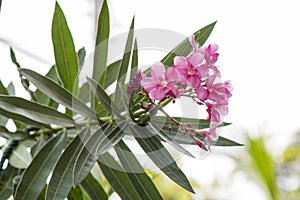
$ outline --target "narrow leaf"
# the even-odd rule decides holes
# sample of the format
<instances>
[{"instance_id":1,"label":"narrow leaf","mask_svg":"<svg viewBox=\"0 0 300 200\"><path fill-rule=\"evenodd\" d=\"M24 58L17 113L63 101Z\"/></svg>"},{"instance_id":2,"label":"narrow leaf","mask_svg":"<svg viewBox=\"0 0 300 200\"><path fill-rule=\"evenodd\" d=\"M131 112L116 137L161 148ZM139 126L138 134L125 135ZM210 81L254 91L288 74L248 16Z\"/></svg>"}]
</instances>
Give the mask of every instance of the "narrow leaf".
<instances>
[{"instance_id":1,"label":"narrow leaf","mask_svg":"<svg viewBox=\"0 0 300 200\"><path fill-rule=\"evenodd\" d=\"M127 39L125 49L121 63L121 65L118 74L117 81L119 82L120 80L123 84L125 81L125 78L123 76L126 75L128 69L130 57L133 44L134 28L134 17L133 17L130 28ZM122 80L121 81L122 76L124 79Z\"/></svg>"},{"instance_id":2,"label":"narrow leaf","mask_svg":"<svg viewBox=\"0 0 300 200\"><path fill-rule=\"evenodd\" d=\"M111 64L107 67L106 73L106 77L104 85L104 88L106 88L116 81L119 69L120 69L121 64L121 60L117 60L119 61L116 61Z\"/></svg>"},{"instance_id":3,"label":"narrow leaf","mask_svg":"<svg viewBox=\"0 0 300 200\"><path fill-rule=\"evenodd\" d=\"M28 125L33 125L41 127L46 126L48 125L46 125L41 123L33 120L22 115L21 115L14 113L8 111L0 108L0 115L6 117L8 119L12 119L16 124L16 121L21 122Z\"/></svg>"},{"instance_id":4,"label":"narrow leaf","mask_svg":"<svg viewBox=\"0 0 300 200\"><path fill-rule=\"evenodd\" d=\"M106 75L105 76L106 70L106 66L108 50L108 46L110 27L110 22L108 5L106 0L104 0L102 6L98 19L98 23L96 36L96 40L94 56L94 64L92 78L95 80L99 81L100 85L102 85L103 86ZM100 79L101 75L102 77L101 81Z\"/></svg>"},{"instance_id":5,"label":"narrow leaf","mask_svg":"<svg viewBox=\"0 0 300 200\"><path fill-rule=\"evenodd\" d=\"M91 199L107 200L108 198L108 196L100 184L94 177L91 173L89 173L86 178L82 181L80 185L82 186L87 193Z\"/></svg>"},{"instance_id":6,"label":"narrow leaf","mask_svg":"<svg viewBox=\"0 0 300 200\"><path fill-rule=\"evenodd\" d=\"M102 172L110 184L112 188L116 191L121 198L121 199L136 200L140 199L137 192L131 182L127 175L119 164L109 153L105 153L100 156L97 162L100 167Z\"/></svg>"},{"instance_id":7,"label":"narrow leaf","mask_svg":"<svg viewBox=\"0 0 300 200\"><path fill-rule=\"evenodd\" d=\"M130 80L136 75L138 67L138 50L137 41L135 38L134 45L131 61L131 67Z\"/></svg>"},{"instance_id":8,"label":"narrow leaf","mask_svg":"<svg viewBox=\"0 0 300 200\"><path fill-rule=\"evenodd\" d=\"M79 99L73 95L68 91L50 79L39 74L31 70L27 69L23 69L22 68L21 73L40 90L57 102L78 113L85 116L86 117L97 120L96 114Z\"/></svg>"},{"instance_id":9,"label":"narrow leaf","mask_svg":"<svg viewBox=\"0 0 300 200\"><path fill-rule=\"evenodd\" d=\"M72 180L73 186L75 186L79 184L88 174L96 162L98 156L96 155L96 151L98 143L94 142L95 134L97 139L98 135L99 135L99 137L104 134L104 132L108 130L111 125L110 123L107 123L103 125L98 129L89 137L86 140L83 147L80 150L76 159L74 166Z\"/></svg>"},{"instance_id":10,"label":"narrow leaf","mask_svg":"<svg viewBox=\"0 0 300 200\"><path fill-rule=\"evenodd\" d=\"M126 77L129 65L130 57L133 45L134 29L134 20L135 18L133 17L128 35L126 43L125 49L122 60L121 61L121 65L118 74L117 79L117 83L124 84L125 82ZM115 102L115 103L118 107L121 103L121 94L120 89L117 85L114 98Z\"/></svg>"},{"instance_id":11,"label":"narrow leaf","mask_svg":"<svg viewBox=\"0 0 300 200\"><path fill-rule=\"evenodd\" d=\"M187 38L178 45L160 61L163 61L161 62L168 66L172 66L173 64L173 59L178 55L182 56L186 56L191 52L192 48L191 44L190 46L189 38ZM195 41L201 46L203 45L208 38L212 31L216 23L217 22L214 22L210 24L197 31L194 33L195 37Z\"/></svg>"},{"instance_id":12,"label":"narrow leaf","mask_svg":"<svg viewBox=\"0 0 300 200\"><path fill-rule=\"evenodd\" d=\"M46 184L46 180L53 168L55 164L67 142L65 133L60 133L55 137L48 141L47 143L41 150L33 159L33 160L26 170L25 170L17 187L14 199L16 200L25 199L35 199L42 190Z\"/></svg>"},{"instance_id":13,"label":"narrow leaf","mask_svg":"<svg viewBox=\"0 0 300 200\"><path fill-rule=\"evenodd\" d=\"M53 109L18 97L0 95L0 108L2 109L11 111L16 114L20 115L25 116L33 120L41 123L54 124L65 126L73 126L74 124L73 119Z\"/></svg>"},{"instance_id":14,"label":"narrow leaf","mask_svg":"<svg viewBox=\"0 0 300 200\"><path fill-rule=\"evenodd\" d=\"M177 165L174 159L161 143L155 136L150 136L152 137L143 138L135 137L135 138L144 151L145 151L152 161L155 163L157 167L163 171L169 178L182 187L189 191L194 193L194 191L185 175ZM139 128L140 134L142 134L148 129L142 128L140 130ZM134 131L138 131L132 127L129 127Z\"/></svg>"},{"instance_id":15,"label":"narrow leaf","mask_svg":"<svg viewBox=\"0 0 300 200\"><path fill-rule=\"evenodd\" d=\"M8 90L7 92L6 86L5 88L1 80L0 81L0 94L9 95Z\"/></svg>"},{"instance_id":16,"label":"narrow leaf","mask_svg":"<svg viewBox=\"0 0 300 200\"><path fill-rule=\"evenodd\" d=\"M119 118L123 118L122 117L119 110L114 103L113 103L108 95L103 88L103 87L98 84L95 80L88 78L87 79L89 84L92 91L95 95L98 100L107 111L113 115L117 115Z\"/></svg>"},{"instance_id":17,"label":"narrow leaf","mask_svg":"<svg viewBox=\"0 0 300 200\"><path fill-rule=\"evenodd\" d=\"M146 199L150 200L155 199L163 199L152 181L148 175L144 172L143 168L132 152L130 150L123 141L120 141L117 145L115 149L116 152L119 158L121 163L127 174L132 183L137 191L137 192L141 199L146 200Z\"/></svg>"},{"instance_id":18,"label":"narrow leaf","mask_svg":"<svg viewBox=\"0 0 300 200\"><path fill-rule=\"evenodd\" d=\"M69 92L73 93L74 87L77 82L78 66L79 68L77 56L72 36L67 23L65 16L58 3L56 1L54 16L53 14L52 29L52 39L54 50L56 64L56 68L60 79L62 81L63 85Z\"/></svg>"},{"instance_id":19,"label":"narrow leaf","mask_svg":"<svg viewBox=\"0 0 300 200\"><path fill-rule=\"evenodd\" d=\"M62 200L66 198L73 185L72 182L73 169L75 164L76 159L79 153L83 147L83 141L88 135L89 129L83 129L73 140L67 147L59 159L53 171L53 173L48 186L47 191L46 200L52 200L50 199L57 200Z\"/></svg>"},{"instance_id":20,"label":"narrow leaf","mask_svg":"<svg viewBox=\"0 0 300 200\"><path fill-rule=\"evenodd\" d=\"M182 153L189 156L194 158L194 156L189 152L181 146L175 141L170 138L164 131L159 129L155 124L149 123L150 127L160 136L173 147Z\"/></svg>"}]
</instances>

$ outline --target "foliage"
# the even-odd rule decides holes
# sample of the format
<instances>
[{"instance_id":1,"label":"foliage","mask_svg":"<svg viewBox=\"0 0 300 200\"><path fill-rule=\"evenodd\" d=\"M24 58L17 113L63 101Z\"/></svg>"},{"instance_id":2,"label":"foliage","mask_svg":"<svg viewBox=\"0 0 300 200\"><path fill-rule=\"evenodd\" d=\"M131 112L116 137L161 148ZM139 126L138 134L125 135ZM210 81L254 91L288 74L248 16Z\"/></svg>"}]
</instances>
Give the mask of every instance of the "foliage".
<instances>
[{"instance_id":1,"label":"foliage","mask_svg":"<svg viewBox=\"0 0 300 200\"><path fill-rule=\"evenodd\" d=\"M145 152L164 174L187 191L194 192L189 180L181 170L172 156L165 147L166 142L187 155L192 155L187 150L183 148L182 144L195 145L194 140L181 134L179 138L174 130L168 132L168 125L160 118L155 119L162 125L162 129L158 131L156 127L151 126L144 129L140 128L130 121L130 115L126 112L129 101L121 86L117 88L114 94L108 94L106 88L116 82L123 82L122 77L135 71L132 69L137 66L138 54L137 42L134 38L134 19L131 25L123 57L119 62L106 64L107 58L109 31L109 11L105 0L99 15L94 64L92 78L88 78L86 83L80 85L78 79L80 70L84 62L85 50L81 48L77 53L65 16L58 3L56 3L52 26L52 38L55 58L56 62L45 76L39 74L31 70L22 68L12 48L11 53L12 62L16 65L19 71L22 84L26 90L30 94L31 100L14 96L14 88L11 83L6 87L0 82L0 136L7 139L6 145L2 147L3 154L0 164L0 199L6 199L13 195L14 199L90 199L108 199L113 190L123 199L163 199L162 195L150 177L126 143L125 135L136 140ZM161 60L166 64L170 63L175 55L186 55L192 50L187 38ZM215 26L215 22L194 33L197 43L203 44ZM209 121L185 118L182 120L198 127L209 128ZM104 181L93 176L90 171L98 165L110 187L105 186ZM224 146L239 146L236 142L220 137L215 145ZM6 128L8 119L12 119L17 128L17 132L11 132ZM66 108L64 114L58 110L59 105ZM31 83L37 88L34 92L30 88ZM204 141L203 136L199 135L198 139ZM50 182L46 181L51 173ZM128 70L131 61L132 70ZM113 148L118 156L112 153ZM148 137L139 137L143 134ZM8 165L4 165L8 159Z\"/></svg>"}]
</instances>

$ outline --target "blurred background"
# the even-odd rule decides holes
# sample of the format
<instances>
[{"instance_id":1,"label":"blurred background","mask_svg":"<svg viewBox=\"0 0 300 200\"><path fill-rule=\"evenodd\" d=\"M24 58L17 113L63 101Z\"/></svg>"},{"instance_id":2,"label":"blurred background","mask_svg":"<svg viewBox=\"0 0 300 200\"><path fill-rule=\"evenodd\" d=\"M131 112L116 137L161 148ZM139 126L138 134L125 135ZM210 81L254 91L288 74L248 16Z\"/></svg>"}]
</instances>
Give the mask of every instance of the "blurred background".
<instances>
[{"instance_id":1,"label":"blurred background","mask_svg":"<svg viewBox=\"0 0 300 200\"><path fill-rule=\"evenodd\" d=\"M128 31L133 15L135 15L135 28L158 28L170 30L188 36L200 28L217 20L215 28L206 44L215 43L219 44L219 59L218 63L224 80L231 80L234 88L233 96L230 101L229 114L225 120L234 123L221 131L221 135L245 144L243 147L221 148L216 148L204 159L193 159L182 157L177 161L184 171L192 181L194 186L197 190L197 194L192 195L185 193L160 174L153 172L156 181L167 199L300 199L300 132L299 115L300 111L299 74L300 62L298 58L300 42L300 33L299 24L300 14L297 0L282 0L246 1L230 0L226 1L216 0L207 1L201 0L193 0L183 1L175 0L153 1L137 0L108 0L111 20L111 36ZM51 24L55 4L55 0L30 0L24 1L12 0L8 1L2 0L0 16L0 79L6 87L12 80L16 86L16 93L19 97L27 95L21 86L16 67L11 63L9 47L13 47L19 62L23 68L30 68L42 74L46 73L54 62L54 57L51 36ZM88 54L93 51L97 15L102 4L102 0L58 0L66 16L77 50L84 46ZM156 56L151 57L141 54L140 63L145 65L158 60Z\"/></svg>"}]
</instances>

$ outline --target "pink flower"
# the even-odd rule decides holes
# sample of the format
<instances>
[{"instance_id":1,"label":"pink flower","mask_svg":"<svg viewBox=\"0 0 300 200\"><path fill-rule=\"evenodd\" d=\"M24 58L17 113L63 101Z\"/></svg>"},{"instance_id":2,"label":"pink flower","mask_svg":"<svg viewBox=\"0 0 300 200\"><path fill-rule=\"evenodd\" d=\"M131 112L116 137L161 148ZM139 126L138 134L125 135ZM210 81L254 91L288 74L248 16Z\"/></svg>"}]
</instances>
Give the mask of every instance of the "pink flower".
<instances>
[{"instance_id":1,"label":"pink flower","mask_svg":"<svg viewBox=\"0 0 300 200\"><path fill-rule=\"evenodd\" d=\"M219 54L215 52L218 50L218 45L216 44L211 44L206 48L205 49L205 59L207 64L213 64L217 61Z\"/></svg>"},{"instance_id":2,"label":"pink flower","mask_svg":"<svg viewBox=\"0 0 300 200\"><path fill-rule=\"evenodd\" d=\"M198 71L197 67L196 67L189 62L187 58L180 56L178 56L174 58L174 65L175 67L181 75L181 77L177 80L182 84L186 84L192 87L192 88L196 88L200 85L201 81L201 77Z\"/></svg>"},{"instance_id":3,"label":"pink flower","mask_svg":"<svg viewBox=\"0 0 300 200\"><path fill-rule=\"evenodd\" d=\"M232 96L231 91L232 93L232 86L230 82L231 81L226 81L223 83L214 83L217 76L218 75L212 75L207 78L205 85L207 87L207 91L208 95L207 98L212 100L218 102L218 101L227 100ZM203 92L203 88L202 90L197 91L197 95L199 99L201 100L199 97L203 97L202 96L200 92Z\"/></svg>"},{"instance_id":4,"label":"pink flower","mask_svg":"<svg viewBox=\"0 0 300 200\"><path fill-rule=\"evenodd\" d=\"M164 65L160 62L156 62L152 67L150 71L150 73L152 77L146 77L141 80L141 84L144 89L149 93L149 97L152 99L156 100L160 100L164 98L169 91L178 91L175 87L175 83L173 81L177 79L177 74L172 72L168 70L166 72Z\"/></svg>"},{"instance_id":5,"label":"pink flower","mask_svg":"<svg viewBox=\"0 0 300 200\"><path fill-rule=\"evenodd\" d=\"M221 119L221 116L224 116L228 114L228 102L227 100L223 100L218 102L212 103L206 103L208 116L207 120L218 123L220 123Z\"/></svg>"},{"instance_id":6,"label":"pink flower","mask_svg":"<svg viewBox=\"0 0 300 200\"><path fill-rule=\"evenodd\" d=\"M127 91L130 95L138 88L141 87L141 80L147 76L145 75L140 69L137 73L132 79L129 83Z\"/></svg>"}]
</instances>

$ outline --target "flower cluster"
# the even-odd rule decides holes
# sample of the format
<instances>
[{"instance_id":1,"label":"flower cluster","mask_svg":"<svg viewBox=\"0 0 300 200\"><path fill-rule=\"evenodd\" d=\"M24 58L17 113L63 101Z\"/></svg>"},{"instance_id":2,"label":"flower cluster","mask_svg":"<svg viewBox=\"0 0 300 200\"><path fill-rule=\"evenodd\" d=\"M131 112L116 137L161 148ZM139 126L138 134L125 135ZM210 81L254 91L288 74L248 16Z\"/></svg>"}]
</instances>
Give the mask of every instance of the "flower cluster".
<instances>
[{"instance_id":1,"label":"flower cluster","mask_svg":"<svg viewBox=\"0 0 300 200\"><path fill-rule=\"evenodd\" d=\"M231 96L232 87L230 81L221 82L221 76L220 72L215 64L218 58L219 54L217 53L218 47L216 44L212 44L207 47L199 47L195 40L193 35L189 38L193 49L187 57L179 56L174 57L174 65L166 68L163 63L159 62L155 63L150 70L151 77L147 77L143 72L139 71L135 77L131 81L128 88L128 92L131 94L136 88L142 87L147 93L151 100L161 100L167 97L178 98L181 96L186 96L192 98L197 104L206 106L208 115L207 120L210 120L210 126L208 130L193 131L205 137L209 148L211 142L217 139L216 129L221 123L222 117L228 114L228 100ZM194 140L201 148L206 149L205 145L193 135ZM178 123L178 130L186 134L185 126Z\"/></svg>"}]
</instances>

